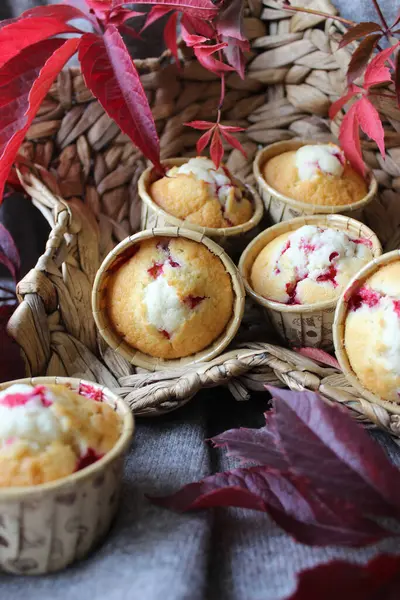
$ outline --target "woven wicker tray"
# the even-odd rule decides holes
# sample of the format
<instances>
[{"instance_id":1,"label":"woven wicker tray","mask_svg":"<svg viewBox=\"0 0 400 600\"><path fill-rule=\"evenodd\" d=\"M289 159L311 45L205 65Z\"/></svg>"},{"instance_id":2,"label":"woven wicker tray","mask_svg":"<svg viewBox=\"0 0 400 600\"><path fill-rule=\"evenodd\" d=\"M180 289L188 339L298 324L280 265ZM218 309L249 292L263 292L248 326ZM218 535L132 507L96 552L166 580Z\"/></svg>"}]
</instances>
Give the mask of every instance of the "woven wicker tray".
<instances>
[{"instance_id":1,"label":"woven wicker tray","mask_svg":"<svg viewBox=\"0 0 400 600\"><path fill-rule=\"evenodd\" d=\"M23 168L21 176L25 189L52 227L46 250L35 267L18 285L20 304L9 325L9 331L21 347L28 376L45 375L72 376L95 380L118 391L128 402L137 415L156 415L178 408L204 387L226 384L237 399L247 399L251 390L263 390L266 383L297 389L319 390L325 398L347 405L360 421L376 425L400 437L400 406L394 405L389 410L361 398L338 371L320 365L296 353L272 344L271 332L259 329L257 308L250 305L236 341L236 348L209 363L166 372L148 373L137 369L106 346L97 333L91 311L91 289L100 261L115 244L140 228L141 207L136 183L146 165L126 135L122 134L85 87L80 71L72 69L62 73L51 89L20 150L33 166ZM326 140L337 132L338 122L332 123L332 133L327 116L329 106L344 90L344 74L349 61L350 49L337 50L343 27L334 21L297 13L292 16L278 8L277 0L249 0L245 22L252 49L248 59L248 76L244 82L234 73L227 78L227 93L223 119L248 128L240 137L249 155L247 160L235 149L227 158L228 167L247 182L252 183L252 161L259 145L298 137ZM160 136L162 157L194 155L197 134L184 127L185 122L195 119L214 119L220 87L217 79L189 57L180 72L164 54L161 58L137 62L145 89L149 97ZM380 197L368 207L364 220L379 236L386 250L400 246L400 112L390 100L383 99L378 107L384 118L388 156L384 163L372 142L363 142L365 159L380 183ZM307 3L333 15L337 11L328 0L316 0Z\"/></svg>"}]
</instances>

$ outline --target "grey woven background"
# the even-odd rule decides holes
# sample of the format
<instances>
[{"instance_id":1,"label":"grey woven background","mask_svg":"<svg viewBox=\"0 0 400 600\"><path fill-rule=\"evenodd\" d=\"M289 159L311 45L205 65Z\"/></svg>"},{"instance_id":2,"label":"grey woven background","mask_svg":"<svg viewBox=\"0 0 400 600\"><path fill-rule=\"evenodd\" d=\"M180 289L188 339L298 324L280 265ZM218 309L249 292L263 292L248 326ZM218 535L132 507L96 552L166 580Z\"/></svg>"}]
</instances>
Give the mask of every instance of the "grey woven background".
<instances>
[{"instance_id":1,"label":"grey woven background","mask_svg":"<svg viewBox=\"0 0 400 600\"><path fill-rule=\"evenodd\" d=\"M210 473L233 466L219 451L209 449L203 440L228 428L243 426L261 426L267 403L264 397L255 397L248 403L235 403L224 390L204 392L181 410L166 417L138 423L137 433L126 467L122 502L117 521L108 539L92 557L58 575L28 579L5 576L0 579L0 598L6 600L272 600L283 600L294 590L296 573L301 569L338 557L364 562L379 550L398 551L394 542L388 542L366 550L350 551L338 548L313 549L296 543L262 514L241 510L229 510L183 515L177 515L152 506L145 498L145 494L162 495ZM26 269L35 262L45 231L31 211L21 220L21 212L28 211L25 201L13 198L7 204L7 210L1 212L20 239ZM365 0L339 0L337 4L345 16L360 20L374 18L372 2ZM0 17L5 18L17 14L33 4L23 0L0 0ZM399 463L397 448L384 434L376 437L383 443L394 460ZM398 2L385 0L389 22L394 18Z\"/></svg>"}]
</instances>

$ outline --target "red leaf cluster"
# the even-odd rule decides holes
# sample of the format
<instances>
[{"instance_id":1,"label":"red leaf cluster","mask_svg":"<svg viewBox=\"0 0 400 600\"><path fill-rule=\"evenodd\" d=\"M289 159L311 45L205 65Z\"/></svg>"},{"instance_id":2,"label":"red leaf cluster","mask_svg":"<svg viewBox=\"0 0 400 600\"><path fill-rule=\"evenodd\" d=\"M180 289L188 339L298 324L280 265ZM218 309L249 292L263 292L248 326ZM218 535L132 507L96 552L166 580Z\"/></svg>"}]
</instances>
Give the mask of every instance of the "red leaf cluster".
<instances>
[{"instance_id":1,"label":"red leaf cluster","mask_svg":"<svg viewBox=\"0 0 400 600\"><path fill-rule=\"evenodd\" d=\"M214 123L206 121L194 121L184 124L195 129L207 131L199 139L197 143L197 153L201 154L207 145L210 143L210 155L217 169L220 167L224 152L222 144L221 136L233 147L237 149L246 157L246 152L238 140L231 135L234 132L244 131L244 129L240 127L228 126L222 125L218 122Z\"/></svg>"},{"instance_id":2,"label":"red leaf cluster","mask_svg":"<svg viewBox=\"0 0 400 600\"><path fill-rule=\"evenodd\" d=\"M151 499L158 505L181 511L218 506L237 506L267 512L275 522L298 541L311 545L327 545L362 546L395 535L370 516L398 518L400 509L400 472L391 463L383 451L360 425L343 408L326 404L317 394L309 392L293 392L271 388L274 397L272 410L265 415L266 425L260 429L243 429L227 431L211 440L215 446L225 448L229 455L251 464L223 473L218 473L186 486L171 496Z\"/></svg>"},{"instance_id":3,"label":"red leaf cluster","mask_svg":"<svg viewBox=\"0 0 400 600\"><path fill-rule=\"evenodd\" d=\"M159 141L153 116L136 68L120 35L121 30L138 38L139 33L126 24L127 20L141 16L142 12L129 10L123 0L70 0L68 4L61 4L32 8L16 19L10 19L0 23L0 122L2 126L0 138L0 202L2 197L5 182L20 145L54 79L71 56L77 51L86 85L98 99L106 111L142 152L161 172ZM147 16L145 28L162 16L171 13L164 30L164 40L178 63L177 25L180 16L183 37L192 48L201 64L221 77L221 104L224 97L224 74L235 69L243 75L243 52L248 46L242 32L242 0L216 4L209 0L142 0L140 4L151 4L152 9ZM211 143L213 155L223 157L219 119ZM70 24L76 18L84 19L92 25L95 33L87 33ZM75 34L71 39L56 37L65 34ZM226 130L225 139L230 135Z\"/></svg>"}]
</instances>

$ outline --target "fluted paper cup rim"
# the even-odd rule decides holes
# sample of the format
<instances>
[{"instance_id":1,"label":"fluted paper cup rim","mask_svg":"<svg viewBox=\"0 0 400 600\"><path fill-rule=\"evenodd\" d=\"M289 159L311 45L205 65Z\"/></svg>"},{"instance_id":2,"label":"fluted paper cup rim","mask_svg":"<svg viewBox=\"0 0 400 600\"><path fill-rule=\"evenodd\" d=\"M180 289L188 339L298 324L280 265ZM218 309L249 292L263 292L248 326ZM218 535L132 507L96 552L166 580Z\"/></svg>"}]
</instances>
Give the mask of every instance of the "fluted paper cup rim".
<instances>
[{"instance_id":1,"label":"fluted paper cup rim","mask_svg":"<svg viewBox=\"0 0 400 600\"><path fill-rule=\"evenodd\" d=\"M293 219L280 222L266 229L250 242L240 257L239 270L242 276L247 293L259 304L264 307L275 311L287 313L307 313L334 308L338 301L338 297L334 299L311 304L299 304L289 305L268 299L255 292L250 283L250 272L256 258L265 246L278 236L291 231L295 231L304 225L319 225L337 228L343 231L348 231L359 237L364 237L372 242L372 251L376 256L380 256L382 252L382 246L377 236L368 226L353 218L336 214L327 215L302 215Z\"/></svg>"},{"instance_id":2,"label":"fluted paper cup rim","mask_svg":"<svg viewBox=\"0 0 400 600\"><path fill-rule=\"evenodd\" d=\"M177 227L162 227L144 230L130 236L118 244L105 258L96 275L92 293L92 311L98 330L103 338L112 349L120 354L133 365L152 371L163 370L170 368L181 367L211 360L220 354L232 341L238 330L244 313L245 293L244 284L237 268L225 251L214 241L203 234L189 229ZM162 359L143 353L126 343L122 336L118 335L108 317L106 309L102 308L101 303L103 287L107 279L107 274L113 263L119 256L123 256L129 248L136 244L154 237L183 238L191 240L203 245L211 252L220 259L231 279L234 298L232 315L225 329L217 339L203 350L188 356L176 359Z\"/></svg>"},{"instance_id":3,"label":"fluted paper cup rim","mask_svg":"<svg viewBox=\"0 0 400 600\"><path fill-rule=\"evenodd\" d=\"M81 384L89 385L101 391L107 399L112 401L118 409L118 414L121 418L122 424L121 434L114 446L100 459L91 465L64 477L46 483L29 486L20 486L0 487L0 502L16 498L20 501L35 496L43 497L48 493L61 491L104 471L106 467L118 457L124 454L132 439L135 428L135 421L131 410L122 398L105 386L91 381L72 377L43 376L37 377L23 378L0 383L0 392L14 384L49 385L73 385L72 389L77 391Z\"/></svg>"},{"instance_id":4,"label":"fluted paper cup rim","mask_svg":"<svg viewBox=\"0 0 400 600\"><path fill-rule=\"evenodd\" d=\"M232 237L249 231L258 225L262 218L264 213L264 205L258 193L254 187L242 181L242 179L233 174L232 175L248 192L251 195L254 208L252 218L242 224L229 227L219 228L213 228L199 225L172 215L161 208L158 204L154 202L148 190L148 186L150 175L156 172L153 165L149 165L142 173L138 181L138 189L141 200L155 213L164 220L172 225L183 228L190 229L211 238L216 237ZM167 166L181 166L193 157L176 157L162 160L161 163Z\"/></svg>"},{"instance_id":5,"label":"fluted paper cup rim","mask_svg":"<svg viewBox=\"0 0 400 600\"><path fill-rule=\"evenodd\" d=\"M348 311L348 304L351 297L360 286L383 266L391 263L400 261L400 249L383 254L368 263L352 278L340 296L336 308L333 326L333 338L336 357L344 374L351 385L365 398L371 402L378 404L390 411L400 414L400 404L387 400L365 388L350 365L344 342L344 330L345 322Z\"/></svg>"},{"instance_id":6,"label":"fluted paper cup rim","mask_svg":"<svg viewBox=\"0 0 400 600\"><path fill-rule=\"evenodd\" d=\"M267 183L262 173L262 169L267 159L266 155L268 155L268 159L290 150L296 150L305 145L318 145L327 143L308 139L301 139L299 140L286 140L273 143L259 150L253 163L253 171L257 184L267 192L282 202L293 208L305 213L320 214L338 214L357 210L369 203L377 193L377 181L371 170L366 169L367 176L368 192L365 196L356 202L349 204L337 206L332 206L313 204L302 202L294 199L279 192Z\"/></svg>"}]
</instances>

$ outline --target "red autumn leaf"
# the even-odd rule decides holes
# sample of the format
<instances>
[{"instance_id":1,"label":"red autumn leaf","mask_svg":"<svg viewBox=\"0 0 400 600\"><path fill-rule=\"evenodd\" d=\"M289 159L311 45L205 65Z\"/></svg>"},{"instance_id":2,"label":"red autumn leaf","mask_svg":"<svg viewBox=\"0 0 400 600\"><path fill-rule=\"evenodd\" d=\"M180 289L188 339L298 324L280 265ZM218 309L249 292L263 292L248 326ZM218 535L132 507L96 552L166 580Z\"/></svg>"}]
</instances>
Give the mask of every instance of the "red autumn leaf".
<instances>
[{"instance_id":1,"label":"red autumn leaf","mask_svg":"<svg viewBox=\"0 0 400 600\"><path fill-rule=\"evenodd\" d=\"M375 32L382 31L381 25L377 23L371 22L360 22L360 23L349 29L344 35L339 45L339 49L344 47L351 42L367 35Z\"/></svg>"},{"instance_id":2,"label":"red autumn leaf","mask_svg":"<svg viewBox=\"0 0 400 600\"><path fill-rule=\"evenodd\" d=\"M299 573L297 589L287 600L335 600L341 599L362 600L396 600L400 595L400 556L393 556L385 554L380 554L365 565L350 563L340 560L334 560L326 564L319 565Z\"/></svg>"},{"instance_id":3,"label":"red autumn leaf","mask_svg":"<svg viewBox=\"0 0 400 600\"><path fill-rule=\"evenodd\" d=\"M33 17L39 18L52 17L64 22L77 18L87 19L87 14L84 13L85 2L82 0L81 6L78 6L78 0L74 2L71 0L66 4L60 4L48 6L38 6L24 11L19 17L1 21L0 24L0 29L11 23L15 23L19 21ZM77 4L74 7L73 4Z\"/></svg>"},{"instance_id":4,"label":"red autumn leaf","mask_svg":"<svg viewBox=\"0 0 400 600\"><path fill-rule=\"evenodd\" d=\"M114 25L118 27L124 24L127 20L143 16L146 13L125 9L121 8L111 12L108 19L108 23Z\"/></svg>"},{"instance_id":5,"label":"red autumn leaf","mask_svg":"<svg viewBox=\"0 0 400 600\"><path fill-rule=\"evenodd\" d=\"M165 26L164 31L164 37L165 43L167 47L171 52L175 59L178 66L179 64L178 50L177 39L177 23L178 15L175 11L169 18Z\"/></svg>"},{"instance_id":6,"label":"red autumn leaf","mask_svg":"<svg viewBox=\"0 0 400 600\"><path fill-rule=\"evenodd\" d=\"M224 153L224 151L220 135L218 128L215 128L210 147L210 155L217 169L218 169L221 163Z\"/></svg>"},{"instance_id":7,"label":"red autumn leaf","mask_svg":"<svg viewBox=\"0 0 400 600\"><path fill-rule=\"evenodd\" d=\"M329 111L329 119L333 119L340 110L346 105L348 101L352 98L359 92L359 88L353 84L351 84L350 89L345 95L337 100L331 104Z\"/></svg>"},{"instance_id":8,"label":"red autumn leaf","mask_svg":"<svg viewBox=\"0 0 400 600\"><path fill-rule=\"evenodd\" d=\"M195 35L209 39L215 37L215 30L213 25L211 21L195 17L191 14L183 13L182 15L181 24L187 31L190 34Z\"/></svg>"},{"instance_id":9,"label":"red autumn leaf","mask_svg":"<svg viewBox=\"0 0 400 600\"><path fill-rule=\"evenodd\" d=\"M357 119L362 130L367 134L369 138L375 141L383 157L385 157L384 130L377 110L365 96L363 96L356 102Z\"/></svg>"},{"instance_id":10,"label":"red autumn leaf","mask_svg":"<svg viewBox=\"0 0 400 600\"><path fill-rule=\"evenodd\" d=\"M244 34L244 25L243 21L244 15L244 4L243 0L231 0L228 2L223 3L216 20L216 28L218 33L222 36L234 38L238 40L246 41L246 38Z\"/></svg>"},{"instance_id":11,"label":"red autumn leaf","mask_svg":"<svg viewBox=\"0 0 400 600\"><path fill-rule=\"evenodd\" d=\"M69 59L76 51L80 41L79 37L67 40L59 39L45 40L21 51L19 55L10 61L0 69L0 120L4 126L0 136L0 202L2 197L5 183L12 164L35 115L58 73Z\"/></svg>"},{"instance_id":12,"label":"red autumn leaf","mask_svg":"<svg viewBox=\"0 0 400 600\"><path fill-rule=\"evenodd\" d=\"M229 144L234 148L240 151L245 158L247 157L247 154L240 142L232 135L225 130L221 127L220 126L220 130L222 135Z\"/></svg>"},{"instance_id":13,"label":"red autumn leaf","mask_svg":"<svg viewBox=\"0 0 400 600\"><path fill-rule=\"evenodd\" d=\"M359 77L360 77L366 67L374 49L381 38L383 34L371 34L362 41L354 52L350 61L347 72L347 78L348 84L352 83Z\"/></svg>"},{"instance_id":14,"label":"red autumn leaf","mask_svg":"<svg viewBox=\"0 0 400 600\"><path fill-rule=\"evenodd\" d=\"M121 129L143 153L146 157L152 161L159 171L163 172L159 156L159 140L151 110L136 68L117 29L111 25L107 29L103 37L88 33L82 37L79 49L79 57L85 82L87 86L99 100L105 110Z\"/></svg>"},{"instance_id":15,"label":"red autumn leaf","mask_svg":"<svg viewBox=\"0 0 400 600\"><path fill-rule=\"evenodd\" d=\"M25 376L25 369L20 350L17 344L7 333L6 329L8 321L15 309L15 305L0 305L0 382L10 381L11 380L21 378Z\"/></svg>"},{"instance_id":16,"label":"red autumn leaf","mask_svg":"<svg viewBox=\"0 0 400 600\"><path fill-rule=\"evenodd\" d=\"M26 19L20 18L10 24L0 29L0 67L15 57L23 50L30 47L34 44L57 35L65 33L81 33L78 29L69 25L62 18L54 17L32 16ZM60 7L62 9L77 10L72 7Z\"/></svg>"},{"instance_id":17,"label":"red autumn leaf","mask_svg":"<svg viewBox=\"0 0 400 600\"><path fill-rule=\"evenodd\" d=\"M210 129L204 133L198 140L196 146L197 153L200 155L209 143L213 134L213 129Z\"/></svg>"},{"instance_id":18,"label":"red autumn leaf","mask_svg":"<svg viewBox=\"0 0 400 600\"><path fill-rule=\"evenodd\" d=\"M203 44L194 46L194 52L200 64L208 70L219 75L234 70L232 67L213 57L212 54L221 50L226 47L226 43L220 43L212 45Z\"/></svg>"},{"instance_id":19,"label":"red autumn leaf","mask_svg":"<svg viewBox=\"0 0 400 600\"><path fill-rule=\"evenodd\" d=\"M391 80L391 75L389 70L385 63L393 52L399 45L399 43L378 53L371 61L367 67L364 76L363 88L367 89L373 85L375 85L386 82Z\"/></svg>"},{"instance_id":20,"label":"red autumn leaf","mask_svg":"<svg viewBox=\"0 0 400 600\"><path fill-rule=\"evenodd\" d=\"M398 52L396 57L395 78L395 89L397 98L397 102L400 108L400 52Z\"/></svg>"},{"instance_id":21,"label":"red autumn leaf","mask_svg":"<svg viewBox=\"0 0 400 600\"><path fill-rule=\"evenodd\" d=\"M365 173L365 166L363 161L358 129L359 125L357 117L357 107L355 102L350 108L344 117L340 127L339 138L341 146L344 151L346 156L354 168L362 175Z\"/></svg>"},{"instance_id":22,"label":"red autumn leaf","mask_svg":"<svg viewBox=\"0 0 400 600\"><path fill-rule=\"evenodd\" d=\"M221 36L221 41L227 44L223 51L225 56L228 62L239 75L243 80L245 75L245 60L244 51L247 51L251 48L248 42L241 41L231 37Z\"/></svg>"},{"instance_id":23,"label":"red autumn leaf","mask_svg":"<svg viewBox=\"0 0 400 600\"><path fill-rule=\"evenodd\" d=\"M198 18L205 19L213 19L218 13L218 9L211 0L157 0L156 5L184 12ZM140 0L140 4L155 4L154 0ZM126 1L121 0L120 4L126 4Z\"/></svg>"},{"instance_id":24,"label":"red autumn leaf","mask_svg":"<svg viewBox=\"0 0 400 600\"><path fill-rule=\"evenodd\" d=\"M173 10L173 8L168 6L159 6L155 5L157 6L153 6L147 15L146 20L141 30L141 32L147 28L152 24Z\"/></svg>"},{"instance_id":25,"label":"red autumn leaf","mask_svg":"<svg viewBox=\"0 0 400 600\"><path fill-rule=\"evenodd\" d=\"M325 364L341 371L340 365L336 359L332 356L326 352L320 349L316 348L305 347L296 349L298 353L306 357L319 362Z\"/></svg>"},{"instance_id":26,"label":"red autumn leaf","mask_svg":"<svg viewBox=\"0 0 400 600\"><path fill-rule=\"evenodd\" d=\"M215 123L210 122L206 121L198 120L197 121L193 121L185 123L184 125L187 126L200 130L206 130L214 127Z\"/></svg>"},{"instance_id":27,"label":"red autumn leaf","mask_svg":"<svg viewBox=\"0 0 400 600\"><path fill-rule=\"evenodd\" d=\"M181 34L183 39L188 47L192 47L198 45L204 44L209 38L195 33L191 33L189 28L187 26L185 19L185 14L181 21Z\"/></svg>"},{"instance_id":28,"label":"red autumn leaf","mask_svg":"<svg viewBox=\"0 0 400 600\"><path fill-rule=\"evenodd\" d=\"M19 253L16 247L13 239L11 235L4 225L0 222L0 263L6 266L15 281L17 280L20 267L20 258Z\"/></svg>"}]
</instances>

